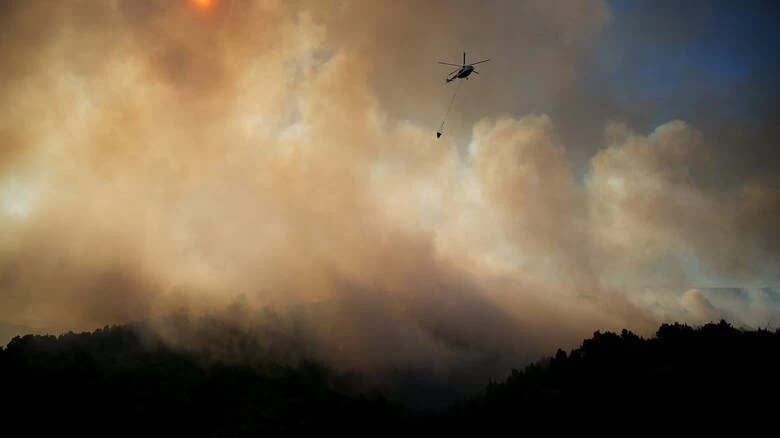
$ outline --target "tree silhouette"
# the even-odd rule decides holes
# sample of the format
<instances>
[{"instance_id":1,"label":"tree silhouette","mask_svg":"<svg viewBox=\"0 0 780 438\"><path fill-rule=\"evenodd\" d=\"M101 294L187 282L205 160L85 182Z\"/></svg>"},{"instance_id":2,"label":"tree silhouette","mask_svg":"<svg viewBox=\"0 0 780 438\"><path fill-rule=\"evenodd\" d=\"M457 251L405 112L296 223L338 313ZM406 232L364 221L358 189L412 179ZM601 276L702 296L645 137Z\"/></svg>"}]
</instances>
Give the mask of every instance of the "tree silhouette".
<instances>
[{"instance_id":1,"label":"tree silhouette","mask_svg":"<svg viewBox=\"0 0 780 438\"><path fill-rule=\"evenodd\" d=\"M771 422L774 406L755 401L774 398L780 388L780 331L740 330L722 321L696 328L679 323L661 325L653 338L645 339L625 329L618 333L597 332L570 353L559 349L554 354L520 369L512 369L503 382L489 381L483 394L438 411L411 411L375 392L359 393L350 378L308 358L294 366L273 360L268 354L239 354L236 360L218 359L210 351L174 349L143 327L133 325L105 327L90 333L15 337L0 353L0 375L5 403L2 411L7 430L12 425L32 436L48 432L88 435L119 435L254 436L265 433L315 433L329 430L364 434L409 431L420 433L486 433L493 429L526 431L544 429L561 433L587 430L612 431L627 434L655 429L661 433L681 424L695 425L698 431L720 428L724 424L739 424L742 430ZM244 345L248 349L261 348L238 332L224 330L219 340L226 345Z\"/></svg>"}]
</instances>

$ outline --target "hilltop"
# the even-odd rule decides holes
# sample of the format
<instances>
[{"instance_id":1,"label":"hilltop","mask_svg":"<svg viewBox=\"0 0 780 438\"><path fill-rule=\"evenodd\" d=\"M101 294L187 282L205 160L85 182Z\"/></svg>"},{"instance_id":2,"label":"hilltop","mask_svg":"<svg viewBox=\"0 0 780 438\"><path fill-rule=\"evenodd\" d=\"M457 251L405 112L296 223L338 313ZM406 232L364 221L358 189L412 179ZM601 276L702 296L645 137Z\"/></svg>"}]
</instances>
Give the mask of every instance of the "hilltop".
<instances>
[{"instance_id":1,"label":"hilltop","mask_svg":"<svg viewBox=\"0 0 780 438\"><path fill-rule=\"evenodd\" d=\"M485 393L443 409L422 411L408 409L377 391L363 392L355 377L332 370L308 358L295 365L278 362L268 355L232 361L210 357L203 352L171 348L149 329L138 325L106 327L93 332L15 337L0 353L0 375L4 376L5 417L16 423L24 422L32 433L47 429L88 434L132 434L153 432L200 436L230 436L268 432L399 430L473 432L519 423L524 427L589 428L597 426L586 422L600 417L634 421L652 418L652 427L674 424L713 426L698 416L700 412L725 424L749 419L752 425L765 421L761 399L775 395L780 387L777 371L780 364L780 331L740 330L723 321L698 327L676 324L662 324L653 338L643 338L625 329L621 333L597 332L570 353L561 350L526 367L512 370L505 380L486 382Z\"/></svg>"}]
</instances>

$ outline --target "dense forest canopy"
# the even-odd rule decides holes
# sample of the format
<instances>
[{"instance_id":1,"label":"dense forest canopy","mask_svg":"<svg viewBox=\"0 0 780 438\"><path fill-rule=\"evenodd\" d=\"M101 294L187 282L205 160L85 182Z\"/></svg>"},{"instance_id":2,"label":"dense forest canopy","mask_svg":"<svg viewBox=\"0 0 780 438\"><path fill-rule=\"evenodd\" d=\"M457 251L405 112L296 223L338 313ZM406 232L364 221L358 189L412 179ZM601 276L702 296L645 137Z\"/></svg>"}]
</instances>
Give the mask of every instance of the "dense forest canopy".
<instances>
[{"instance_id":1,"label":"dense forest canopy","mask_svg":"<svg viewBox=\"0 0 780 438\"><path fill-rule=\"evenodd\" d=\"M4 417L22 421L31 431L48 429L86 433L145 433L153 431L192 436L232 436L259 432L394 429L476 431L518 420L525 426L547 426L552 417L582 419L607 412L625 419L639 419L654 412L654 425L693 420L691 412L728 413L719 422L750 418L752 426L765 420L767 398L775 397L780 386L777 372L780 361L780 331L740 330L723 321L698 327L662 324L654 337L645 339L625 329L621 333L597 332L570 353L561 350L520 370L514 368L504 381L489 381L483 394L451 403L446 409L412 409L378 391L364 391L356 376L334 371L309 358L294 364L277 361L270 355L242 356L231 360L199 350L171 347L142 325L109 326L90 333L15 337L0 353L0 371L5 402ZM419 396L425 398L425 386L418 386ZM577 425L568 421L560 427Z\"/></svg>"}]
</instances>

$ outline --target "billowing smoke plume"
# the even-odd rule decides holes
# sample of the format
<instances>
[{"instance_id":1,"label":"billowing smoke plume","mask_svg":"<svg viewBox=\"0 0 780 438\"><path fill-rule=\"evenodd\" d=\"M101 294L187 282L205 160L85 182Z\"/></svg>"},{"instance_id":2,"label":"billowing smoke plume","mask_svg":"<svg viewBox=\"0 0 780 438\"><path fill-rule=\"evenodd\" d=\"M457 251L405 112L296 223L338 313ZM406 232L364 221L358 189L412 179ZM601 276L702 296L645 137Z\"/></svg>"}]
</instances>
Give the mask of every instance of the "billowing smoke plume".
<instances>
[{"instance_id":1,"label":"billowing smoke plume","mask_svg":"<svg viewBox=\"0 0 780 438\"><path fill-rule=\"evenodd\" d=\"M608 8L600 2L399 2L213 1L209 8L187 1L139 0L52 2L11 0L0 5L0 93L0 320L31 326L84 328L182 313L192 315L219 312L239 302L243 313L327 307L312 317L312 341L328 361L358 368L421 366L442 370L500 353L510 361L533 358L573 344L596 329L652 330L660 320L718 318L718 303L691 289L692 284L732 282L760 286L777 282L779 242L775 228L780 191L758 179L727 190L698 184L694 172L712 173L709 147L695 127L674 120L646 135L612 124L605 131L605 147L591 159L585 181L577 177L560 133L563 128L542 112L575 85L578 65L610 18ZM496 59L468 86L451 131L438 141L433 134L450 93L434 59L458 60L462 51ZM673 296L650 290L653 286L679 288ZM749 323L778 321L773 310Z\"/></svg>"}]
</instances>

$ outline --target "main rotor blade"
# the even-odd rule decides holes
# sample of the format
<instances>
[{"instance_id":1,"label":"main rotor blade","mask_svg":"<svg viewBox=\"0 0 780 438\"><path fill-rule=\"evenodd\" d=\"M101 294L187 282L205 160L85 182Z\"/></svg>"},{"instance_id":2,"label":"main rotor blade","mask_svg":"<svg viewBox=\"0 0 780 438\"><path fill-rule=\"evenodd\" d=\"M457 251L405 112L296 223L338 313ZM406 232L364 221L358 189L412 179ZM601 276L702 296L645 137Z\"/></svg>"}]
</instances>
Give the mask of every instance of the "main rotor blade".
<instances>
[{"instance_id":1,"label":"main rotor blade","mask_svg":"<svg viewBox=\"0 0 780 438\"><path fill-rule=\"evenodd\" d=\"M460 67L461 67L463 66L455 64L443 62L438 61L440 62L437 63L441 64L453 66Z\"/></svg>"},{"instance_id":2,"label":"main rotor blade","mask_svg":"<svg viewBox=\"0 0 780 438\"><path fill-rule=\"evenodd\" d=\"M466 65L466 53L464 50L463 55L463 65Z\"/></svg>"},{"instance_id":3,"label":"main rotor blade","mask_svg":"<svg viewBox=\"0 0 780 438\"><path fill-rule=\"evenodd\" d=\"M479 72L475 70L472 70L473 73L478 74L479 74Z\"/></svg>"},{"instance_id":4,"label":"main rotor blade","mask_svg":"<svg viewBox=\"0 0 780 438\"><path fill-rule=\"evenodd\" d=\"M486 60L481 61L469 64L472 65L476 65L481 63L490 61L490 59L486 59Z\"/></svg>"}]
</instances>

